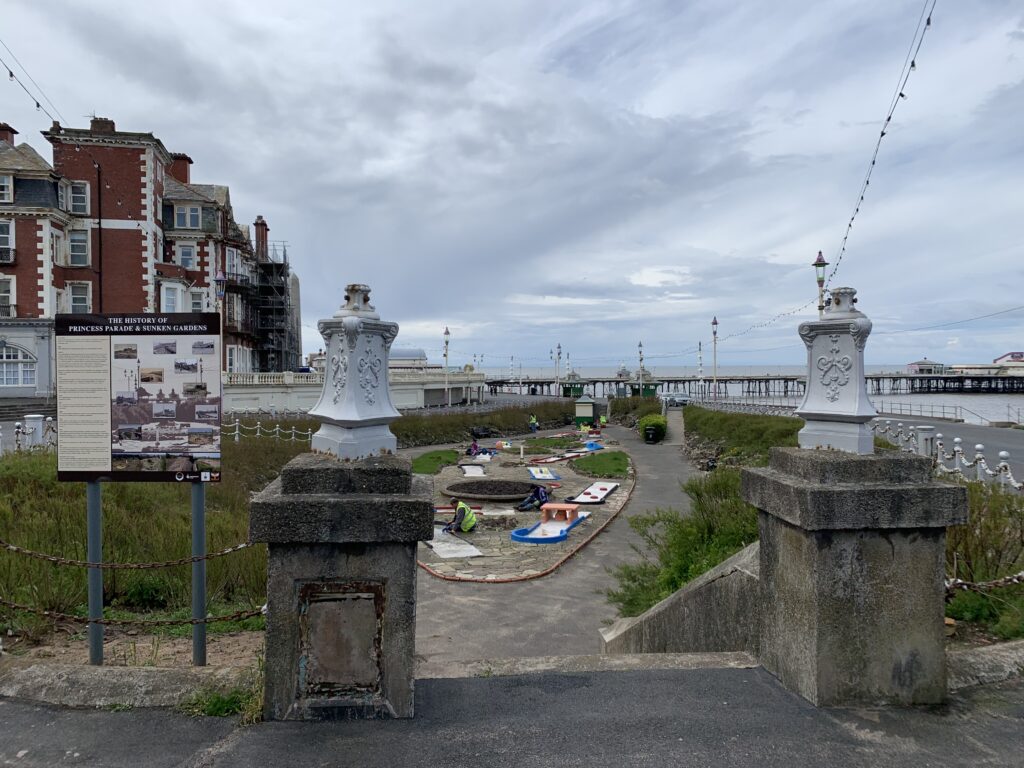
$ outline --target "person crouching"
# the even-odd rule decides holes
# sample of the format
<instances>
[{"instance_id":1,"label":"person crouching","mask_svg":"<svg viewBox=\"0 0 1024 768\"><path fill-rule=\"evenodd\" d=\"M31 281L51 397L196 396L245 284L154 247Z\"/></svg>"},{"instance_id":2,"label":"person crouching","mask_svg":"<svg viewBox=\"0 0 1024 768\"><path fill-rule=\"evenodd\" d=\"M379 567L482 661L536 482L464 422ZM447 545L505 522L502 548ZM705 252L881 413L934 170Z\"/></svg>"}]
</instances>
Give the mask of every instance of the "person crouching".
<instances>
[{"instance_id":1,"label":"person crouching","mask_svg":"<svg viewBox=\"0 0 1024 768\"><path fill-rule=\"evenodd\" d=\"M476 515L468 504L456 498L451 498L450 502L455 511L455 515L451 522L444 527L443 531L447 533L453 533L457 532L468 533L473 531L477 523Z\"/></svg>"},{"instance_id":2,"label":"person crouching","mask_svg":"<svg viewBox=\"0 0 1024 768\"><path fill-rule=\"evenodd\" d=\"M539 509L550 500L547 490L543 485L535 485L529 496L524 499L517 507L517 511L524 511L532 509Z\"/></svg>"}]
</instances>

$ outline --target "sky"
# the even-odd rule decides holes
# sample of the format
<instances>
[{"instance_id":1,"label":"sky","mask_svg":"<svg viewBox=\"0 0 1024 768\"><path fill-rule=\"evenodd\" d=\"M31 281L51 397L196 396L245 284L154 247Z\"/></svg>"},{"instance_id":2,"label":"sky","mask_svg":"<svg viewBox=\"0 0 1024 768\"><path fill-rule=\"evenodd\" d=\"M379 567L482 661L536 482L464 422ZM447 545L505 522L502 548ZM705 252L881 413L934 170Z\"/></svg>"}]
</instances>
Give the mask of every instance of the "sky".
<instances>
[{"instance_id":1,"label":"sky","mask_svg":"<svg viewBox=\"0 0 1024 768\"><path fill-rule=\"evenodd\" d=\"M263 214L301 279L304 352L323 346L315 323L338 310L347 283L365 283L382 318L400 323L397 347L420 347L440 363L444 328L450 329L450 364L480 362L491 372L548 366L557 344L576 370L637 365L640 342L647 367L696 366L698 343L711 348L711 319L717 316L719 365L792 365L806 361L796 326L817 316L813 262L820 249L833 268L924 7L922 0L693 0L575 0L308 2L179 1L155 16L147 2L3 0L0 59L13 53L71 127L87 127L90 114L113 118L120 130L152 132L172 151L191 155L193 182L230 185L235 217L243 224ZM852 286L875 328L865 351L868 364L904 364L924 357L944 363L984 362L1024 347L1024 192L1024 10L1016 0L939 1L885 137L831 287ZM48 119L13 81L0 87L0 116L48 159Z\"/></svg>"}]
</instances>

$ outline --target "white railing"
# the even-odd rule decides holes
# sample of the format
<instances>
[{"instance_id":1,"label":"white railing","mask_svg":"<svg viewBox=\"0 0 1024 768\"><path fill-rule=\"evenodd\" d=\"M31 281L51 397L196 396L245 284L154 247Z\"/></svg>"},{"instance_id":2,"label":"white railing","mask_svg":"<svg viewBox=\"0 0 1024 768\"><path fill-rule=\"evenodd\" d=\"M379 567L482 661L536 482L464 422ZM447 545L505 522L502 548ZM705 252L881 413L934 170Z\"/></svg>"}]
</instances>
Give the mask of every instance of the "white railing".
<instances>
[{"instance_id":1,"label":"white railing","mask_svg":"<svg viewBox=\"0 0 1024 768\"><path fill-rule=\"evenodd\" d=\"M895 424L890 420L879 420L872 425L875 434L893 443L902 450L932 457L937 475L958 477L966 480L989 481L998 482L1006 488L1024 491L1024 482L1016 479L1009 464L1010 456L1009 451L1000 451L995 469L991 467L984 453L986 447L980 443L975 445L973 458L968 458L960 437L954 438L952 452L946 452L944 435L934 432L934 426L905 426L901 421Z\"/></svg>"},{"instance_id":2,"label":"white railing","mask_svg":"<svg viewBox=\"0 0 1024 768\"><path fill-rule=\"evenodd\" d=\"M284 428L277 424L272 427L265 426L259 421L254 425L246 425L237 420L232 423L222 424L221 428L222 436L232 439L235 443L240 442L242 437L272 437L276 440L281 440L295 442L309 442L314 432L312 428L305 430L300 430L293 426Z\"/></svg>"},{"instance_id":3,"label":"white railing","mask_svg":"<svg viewBox=\"0 0 1024 768\"><path fill-rule=\"evenodd\" d=\"M925 418L933 418L953 421L968 422L983 426L987 426L991 424L990 420L971 410L960 405L921 404L887 401L873 401L874 405L878 414L915 416Z\"/></svg>"},{"instance_id":4,"label":"white railing","mask_svg":"<svg viewBox=\"0 0 1024 768\"><path fill-rule=\"evenodd\" d=\"M57 442L57 428L52 418L47 416L40 427L31 427L21 422L15 422L14 429L14 440L13 447L15 451L33 450L55 450ZM4 453L4 438L0 430L0 454Z\"/></svg>"}]
</instances>

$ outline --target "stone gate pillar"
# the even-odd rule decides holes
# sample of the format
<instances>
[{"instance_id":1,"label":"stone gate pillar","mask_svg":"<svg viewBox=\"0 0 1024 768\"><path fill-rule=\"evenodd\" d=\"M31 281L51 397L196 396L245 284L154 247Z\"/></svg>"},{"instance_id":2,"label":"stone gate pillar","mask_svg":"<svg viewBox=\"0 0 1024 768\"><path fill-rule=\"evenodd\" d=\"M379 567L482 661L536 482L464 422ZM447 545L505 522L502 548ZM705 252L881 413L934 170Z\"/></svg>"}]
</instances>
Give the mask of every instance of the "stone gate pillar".
<instances>
[{"instance_id":1,"label":"stone gate pillar","mask_svg":"<svg viewBox=\"0 0 1024 768\"><path fill-rule=\"evenodd\" d=\"M799 331L808 349L808 384L805 398L797 413L807 420L799 436L800 449L772 449L769 467L742 471L742 498L759 509L761 626L760 661L785 685L817 705L922 704L942 702L946 695L944 619L945 528L967 522L966 489L933 481L931 458L895 452L873 454L873 437L868 423L875 414L864 387L863 351L872 323L854 307L854 289L834 288L831 306L822 319L801 325Z\"/></svg>"},{"instance_id":2,"label":"stone gate pillar","mask_svg":"<svg viewBox=\"0 0 1024 768\"><path fill-rule=\"evenodd\" d=\"M768 468L743 470L742 497L759 509L761 634L760 662L788 688L820 706L939 703L946 697L944 616L945 528L967 521L966 489L933 481L931 459L904 453L861 455L838 451L774 448Z\"/></svg>"},{"instance_id":3,"label":"stone gate pillar","mask_svg":"<svg viewBox=\"0 0 1024 768\"><path fill-rule=\"evenodd\" d=\"M399 415L390 402L387 372L389 347L397 332L397 324L381 322L370 303L367 286L348 285L345 306L332 318L318 324L325 338L328 361L323 393L313 412L324 424L313 440L314 453L298 456L286 465L279 478L251 501L250 541L268 543L268 567L264 715L267 720L414 716L414 669L417 542L433 537L432 487L428 478L414 481L409 460L394 456L395 440L387 425Z\"/></svg>"}]
</instances>

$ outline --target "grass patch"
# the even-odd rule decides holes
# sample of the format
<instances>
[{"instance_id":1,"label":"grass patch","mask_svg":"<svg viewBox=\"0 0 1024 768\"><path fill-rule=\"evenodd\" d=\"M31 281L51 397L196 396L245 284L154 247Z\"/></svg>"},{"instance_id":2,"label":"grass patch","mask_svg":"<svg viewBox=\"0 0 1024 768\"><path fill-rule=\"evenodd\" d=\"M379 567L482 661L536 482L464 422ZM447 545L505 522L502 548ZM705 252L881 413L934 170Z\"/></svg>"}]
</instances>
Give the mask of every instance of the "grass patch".
<instances>
[{"instance_id":1,"label":"grass patch","mask_svg":"<svg viewBox=\"0 0 1024 768\"><path fill-rule=\"evenodd\" d=\"M457 464L460 456L459 452L455 450L438 450L425 453L412 460L412 472L420 474L436 474L444 467Z\"/></svg>"},{"instance_id":2,"label":"grass patch","mask_svg":"<svg viewBox=\"0 0 1024 768\"><path fill-rule=\"evenodd\" d=\"M630 461L628 455L620 451L614 451L602 450L571 461L570 464L573 469L583 475L591 477L608 478L626 478Z\"/></svg>"},{"instance_id":3,"label":"grass patch","mask_svg":"<svg viewBox=\"0 0 1024 768\"><path fill-rule=\"evenodd\" d=\"M620 565L612 571L620 588L607 591L608 600L618 607L621 616L638 616L686 583L709 570L758 538L757 510L739 498L740 474L739 470L723 468L705 476L692 479L682 486L691 500L691 516L684 517L675 510L667 509L634 516L629 519L629 524L643 539L651 555L644 554L639 562Z\"/></svg>"},{"instance_id":4,"label":"grass patch","mask_svg":"<svg viewBox=\"0 0 1024 768\"><path fill-rule=\"evenodd\" d=\"M567 449L579 447L581 441L575 437L543 437L541 438L528 438L524 441L523 450L524 454L529 455L539 455L555 453L559 453ZM511 449L507 449L506 453L518 455L518 448L514 447Z\"/></svg>"},{"instance_id":5,"label":"grass patch","mask_svg":"<svg viewBox=\"0 0 1024 768\"><path fill-rule=\"evenodd\" d=\"M756 415L714 411L690 405L684 408L684 421L687 432L694 434L705 440L718 444L721 448L719 459L731 459L740 464L762 466L767 464L769 448L774 447L794 447L798 445L797 434L804 424L800 418Z\"/></svg>"}]
</instances>

